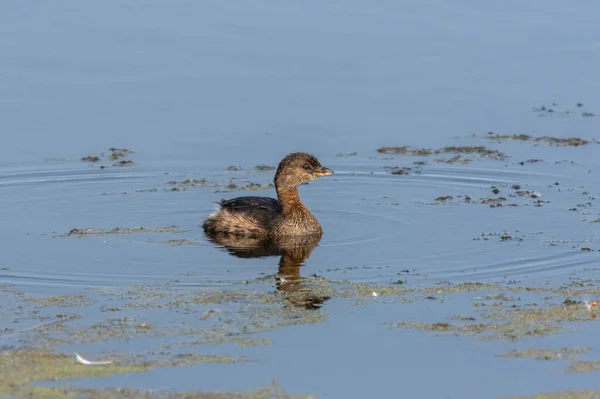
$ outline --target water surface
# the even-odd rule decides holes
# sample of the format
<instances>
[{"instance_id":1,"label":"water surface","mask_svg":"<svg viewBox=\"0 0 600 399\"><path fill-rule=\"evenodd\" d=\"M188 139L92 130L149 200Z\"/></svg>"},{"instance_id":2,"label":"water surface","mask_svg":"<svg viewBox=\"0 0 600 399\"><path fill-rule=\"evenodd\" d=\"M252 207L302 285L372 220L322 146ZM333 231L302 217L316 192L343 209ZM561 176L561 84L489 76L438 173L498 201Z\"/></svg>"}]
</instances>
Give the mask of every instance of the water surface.
<instances>
[{"instance_id":1,"label":"water surface","mask_svg":"<svg viewBox=\"0 0 600 399\"><path fill-rule=\"evenodd\" d=\"M82 307L43 308L49 318L62 311L83 316L65 323L73 328L127 318L178 333L164 337L130 332L114 339L60 342L55 352L83 351L92 357L153 356L161 350L245 356L258 362L158 368L144 373L70 381L75 386L247 392L276 380L287 393L334 397L427 397L494 398L563 390L597 388L595 373L564 373L570 363L494 357L512 349L595 346L596 323L566 324L560 333L528 337L514 342L399 328L384 323L406 321L449 322L450 315L478 313L482 298L499 293L494 289L435 296L423 291L442 284L478 283L556 289L581 281L581 287L595 288L600 246L598 235L598 144L559 147L545 142L490 140L488 133L593 139L598 137L598 114L598 4L590 1L569 5L559 2L485 4L478 2L303 2L139 2L90 4L77 2L27 4L8 0L0 5L0 116L4 149L0 162L0 236L4 245L0 284L31 299L83 294L90 300ZM313 311L272 303L275 325L250 331L240 328L269 295L280 298L276 278L280 257L240 258L206 240L200 225L219 199L242 195L275 195L273 188L256 192L227 189L226 185L270 184L274 172L255 170L258 164L274 165L291 151L309 151L337 173L301 187L301 197L323 225L325 234L298 271L310 288L316 276L340 289ZM455 153L424 157L377 153L381 146L408 146L437 149L447 146L488 146L507 155L499 160L461 153L471 163L443 163ZM37 321L31 312L20 316L7 304L3 346L27 342ZM236 328L235 337L273 341L269 345L241 346L231 342L189 345L199 333L182 328ZM176 231L64 237L71 229L158 228L177 225ZM555 306L565 301L564 291L517 299L519 305ZM133 148L134 166L112 167L108 147ZM206 293L237 289L263 296L197 301ZM415 293L371 296L383 287L414 289ZM180 187L168 182L206 178L203 187ZM505 196L501 208L475 202ZM82 162L81 157L105 154L98 163ZM413 168L406 175L391 174L395 167ZM595 291L586 291L575 299L594 299ZM206 320L200 317L211 309L220 311ZM597 360L594 350L580 359ZM139 308L124 306L131 301L145 304ZM280 327L296 317L303 322Z\"/></svg>"}]
</instances>

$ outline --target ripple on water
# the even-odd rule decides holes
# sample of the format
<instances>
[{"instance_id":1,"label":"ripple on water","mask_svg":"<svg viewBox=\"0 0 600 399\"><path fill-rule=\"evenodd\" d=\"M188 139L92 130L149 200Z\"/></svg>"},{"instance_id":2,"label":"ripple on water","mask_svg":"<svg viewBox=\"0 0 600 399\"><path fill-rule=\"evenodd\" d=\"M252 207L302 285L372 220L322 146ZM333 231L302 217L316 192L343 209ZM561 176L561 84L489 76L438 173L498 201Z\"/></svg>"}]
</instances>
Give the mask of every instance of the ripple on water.
<instances>
[{"instance_id":1,"label":"ripple on water","mask_svg":"<svg viewBox=\"0 0 600 399\"><path fill-rule=\"evenodd\" d=\"M390 282L407 275L411 281L492 279L524 277L544 279L587 267L595 258L595 252L582 254L579 248L564 244L553 247L543 244L549 240L584 240L590 237L590 226L567 209L573 206L573 192L581 186L581 174L577 183L568 184L573 167L566 172L561 165L551 164L527 168L498 161L479 161L467 165L427 164L414 169L407 175L392 175L383 161L356 157L356 164L344 161L343 168L334 166L337 174L301 188L301 196L324 226L324 237L303 263L302 274L327 272L329 277L371 282ZM14 248L4 263L9 269L0 275L2 282L28 285L51 291L60 287L113 286L180 279L179 284L186 287L218 285L259 277L277 271L279 256L240 260L217 248L205 238L200 225L219 199L247 195L274 195L274 190L218 192L215 188L205 187L176 192L164 190L170 177L138 167L101 169L78 163L42 168L24 167L0 171L0 186L7 204L13 204L13 212L2 214L3 240ZM55 237L76 228L112 229L116 227L153 228L178 225L178 232L91 235L83 238ZM541 204L526 196L516 196L513 186L543 194ZM478 199L506 197L505 206L492 208ZM220 172L211 179L226 184L234 174ZM250 172L245 178L266 181L265 173ZM154 192L135 192L141 188L159 188ZM561 181L561 186L551 186L556 179ZM453 200L443 201L435 199L448 196ZM400 165L407 160L399 157L396 161ZM491 187L501 190L496 195ZM499 239L504 234L512 239Z\"/></svg>"},{"instance_id":2,"label":"ripple on water","mask_svg":"<svg viewBox=\"0 0 600 399\"><path fill-rule=\"evenodd\" d=\"M75 289L92 286L110 287L119 284L131 284L173 278L172 273L163 269L164 263L154 258L147 259L141 254L145 251L152 255L151 246L158 241L167 246L167 240L174 237L157 234L138 234L124 235L110 234L86 237L81 239L70 237L58 238L74 228L103 228L108 230L118 227L153 227L166 226L160 217L152 217L153 209L144 209L148 197L132 196L132 188L139 184L152 184L156 181L163 181L161 174L145 172L139 168L109 168L89 167L86 163L74 162L58 166L48 163L45 168L35 167L19 167L0 170L0 189L3 193L4 211L0 217L2 241L12 246L3 262L0 283L26 285L40 292L51 293L69 287Z\"/></svg>"},{"instance_id":3,"label":"ripple on water","mask_svg":"<svg viewBox=\"0 0 600 399\"><path fill-rule=\"evenodd\" d=\"M336 197L337 210L329 208L320 212L319 217L326 229L320 252L314 253L314 264L325 263L318 268L332 278L342 272L343 278L358 281L388 282L397 280L399 276L408 276L408 281L500 279L551 279L583 269L598 260L597 252L582 253L580 246L567 245L549 246L544 242L557 237L571 237L583 240L593 235L590 225L567 211L580 198L574 197L573 186L582 189L581 182L570 184L568 179L573 173L572 169L565 171L564 166L553 164L533 169L496 162L481 162L468 165L452 166L437 164L422 167L418 172L405 175L391 175L389 171L371 170L337 174L335 182L321 189ZM505 197L501 207L487 200ZM448 196L453 199L445 201L435 199ZM529 190L535 198L522 193Z\"/></svg>"}]
</instances>

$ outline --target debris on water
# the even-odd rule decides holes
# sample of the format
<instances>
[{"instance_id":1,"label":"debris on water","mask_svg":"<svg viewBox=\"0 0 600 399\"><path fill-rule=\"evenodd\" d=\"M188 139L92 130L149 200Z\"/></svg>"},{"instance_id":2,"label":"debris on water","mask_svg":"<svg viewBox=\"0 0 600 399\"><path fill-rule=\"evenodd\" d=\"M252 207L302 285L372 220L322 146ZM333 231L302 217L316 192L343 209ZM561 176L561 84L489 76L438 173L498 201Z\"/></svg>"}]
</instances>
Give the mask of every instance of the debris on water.
<instances>
[{"instance_id":1,"label":"debris on water","mask_svg":"<svg viewBox=\"0 0 600 399\"><path fill-rule=\"evenodd\" d=\"M473 240L479 240L488 241L490 236L491 237L498 237L500 241L519 241L519 242L524 240L524 238L522 237L510 235L505 231L506 232L498 233L481 233L480 236L473 238Z\"/></svg>"},{"instance_id":2,"label":"debris on water","mask_svg":"<svg viewBox=\"0 0 600 399\"><path fill-rule=\"evenodd\" d=\"M524 196L529 197L534 199L537 198L542 197L542 194L538 192L525 190L524 191L518 190L513 193L518 196Z\"/></svg>"},{"instance_id":3,"label":"debris on water","mask_svg":"<svg viewBox=\"0 0 600 399\"><path fill-rule=\"evenodd\" d=\"M453 157L448 159L437 159L435 160L439 163L453 164L457 163L466 164L472 162L472 159L464 158L460 155L457 155Z\"/></svg>"},{"instance_id":4,"label":"debris on water","mask_svg":"<svg viewBox=\"0 0 600 399\"><path fill-rule=\"evenodd\" d=\"M217 310L214 310L213 309L206 311L200 318L200 320L206 320L216 313L217 313Z\"/></svg>"},{"instance_id":5,"label":"debris on water","mask_svg":"<svg viewBox=\"0 0 600 399\"><path fill-rule=\"evenodd\" d=\"M54 237L74 237L81 238L90 235L124 234L143 233L180 233L192 230L181 230L177 225L171 225L157 228L148 228L142 227L136 228L116 227L110 230L99 228L101 229L85 228L74 228L64 235L59 235Z\"/></svg>"},{"instance_id":6,"label":"debris on water","mask_svg":"<svg viewBox=\"0 0 600 399\"><path fill-rule=\"evenodd\" d=\"M409 175L412 170L412 168L408 167L404 167L400 168L394 168L390 173L393 175Z\"/></svg>"},{"instance_id":7,"label":"debris on water","mask_svg":"<svg viewBox=\"0 0 600 399\"><path fill-rule=\"evenodd\" d=\"M166 241L169 246L179 247L177 246L192 245L196 245L200 242L194 240L184 239L170 239Z\"/></svg>"},{"instance_id":8,"label":"debris on water","mask_svg":"<svg viewBox=\"0 0 600 399\"><path fill-rule=\"evenodd\" d=\"M74 353L76 357L76 361L81 364L86 365L106 365L114 363L111 361L91 361L84 358L80 355L78 353Z\"/></svg>"},{"instance_id":9,"label":"debris on water","mask_svg":"<svg viewBox=\"0 0 600 399\"><path fill-rule=\"evenodd\" d=\"M212 183L206 179L202 178L203 179L187 179L179 181L175 180L168 181L167 183L176 187L171 190L176 191L175 189L179 189L184 190L185 188L202 187L230 190L239 190L248 191L265 190L274 188L274 185L272 183L264 184L250 182L244 185L240 185L235 183L231 181L226 185L222 184Z\"/></svg>"},{"instance_id":10,"label":"debris on water","mask_svg":"<svg viewBox=\"0 0 600 399\"><path fill-rule=\"evenodd\" d=\"M400 154L418 156L425 156L442 154L446 153L459 154L474 154L486 158L497 160L503 160L508 156L498 150L488 148L484 146L447 146L440 149L434 149L418 148L414 149L407 146L402 146L400 147L381 147L376 150L380 153L387 154ZM447 161L467 163L471 161L456 157L449 160L441 160L441 162L452 163Z\"/></svg>"},{"instance_id":11,"label":"debris on water","mask_svg":"<svg viewBox=\"0 0 600 399\"><path fill-rule=\"evenodd\" d=\"M112 147L114 148L109 148L110 153L109 158L114 161L118 159L123 158L127 155L135 153L134 152L134 151L127 149L116 148Z\"/></svg>"},{"instance_id":12,"label":"debris on water","mask_svg":"<svg viewBox=\"0 0 600 399\"><path fill-rule=\"evenodd\" d=\"M257 171L262 172L275 170L276 168L275 166L260 164L261 165L256 165L255 168Z\"/></svg>"},{"instance_id":13,"label":"debris on water","mask_svg":"<svg viewBox=\"0 0 600 399\"><path fill-rule=\"evenodd\" d=\"M356 152L353 152L349 153L342 153L336 154L336 157L353 156L357 156L359 154Z\"/></svg>"},{"instance_id":14,"label":"debris on water","mask_svg":"<svg viewBox=\"0 0 600 399\"><path fill-rule=\"evenodd\" d=\"M539 360L572 360L577 355L592 351L592 348L565 348L567 347L556 350L552 349L539 349L517 350L512 350L508 352L497 355L497 357L518 358L533 358Z\"/></svg>"},{"instance_id":15,"label":"debris on water","mask_svg":"<svg viewBox=\"0 0 600 399\"><path fill-rule=\"evenodd\" d=\"M465 198L465 202L468 202L474 204L486 204L490 206L492 208L499 207L503 207L505 200L506 202L506 198L504 197L493 198L489 197L490 198L482 198L478 200L473 200L467 201Z\"/></svg>"},{"instance_id":16,"label":"debris on water","mask_svg":"<svg viewBox=\"0 0 600 399\"><path fill-rule=\"evenodd\" d=\"M483 303L477 303L475 308L480 308L488 322L478 324L470 323L452 324L443 322L437 323L406 321L385 323L394 327L426 330L433 331L446 331L468 335L479 335L479 339L497 339L515 341L533 337L547 336L555 333L561 329L564 323L589 321L589 314L584 314L581 307L562 304L548 307L533 306L529 307L524 307L507 303L498 303L490 306ZM520 289L529 290L525 287Z\"/></svg>"},{"instance_id":17,"label":"debris on water","mask_svg":"<svg viewBox=\"0 0 600 399\"><path fill-rule=\"evenodd\" d=\"M551 116L555 115L568 116L572 114L576 114L576 111L567 110L561 111L556 108L557 104L552 102L552 107L550 107L543 105L533 108L533 111L540 114L539 116ZM582 112L581 115L582 117L591 116L596 116L591 112ZM579 102L576 104L576 108L582 108L583 104ZM585 115L590 114L592 115Z\"/></svg>"},{"instance_id":18,"label":"debris on water","mask_svg":"<svg viewBox=\"0 0 600 399\"><path fill-rule=\"evenodd\" d=\"M133 166L137 164L130 160L122 160L112 164L112 166L116 167Z\"/></svg>"},{"instance_id":19,"label":"debris on water","mask_svg":"<svg viewBox=\"0 0 600 399\"><path fill-rule=\"evenodd\" d=\"M534 163L543 162L543 160L539 159L529 159L524 161L518 162L519 165L523 166L527 163Z\"/></svg>"},{"instance_id":20,"label":"debris on water","mask_svg":"<svg viewBox=\"0 0 600 399\"><path fill-rule=\"evenodd\" d=\"M243 169L239 166L232 165L227 168L228 171L239 171Z\"/></svg>"},{"instance_id":21,"label":"debris on water","mask_svg":"<svg viewBox=\"0 0 600 399\"><path fill-rule=\"evenodd\" d=\"M127 155L128 154L132 154L136 152L130 149L122 148L111 147L111 148L107 149L111 152L119 153Z\"/></svg>"},{"instance_id":22,"label":"debris on water","mask_svg":"<svg viewBox=\"0 0 600 399\"><path fill-rule=\"evenodd\" d=\"M471 316L454 315L449 317L449 318L453 320L466 321L476 321L476 318Z\"/></svg>"},{"instance_id":23,"label":"debris on water","mask_svg":"<svg viewBox=\"0 0 600 399\"><path fill-rule=\"evenodd\" d=\"M561 138L563 137L540 136L537 137L526 134L496 134L492 133L491 136L488 132L487 138L500 142L506 140L529 141L539 143L547 143L554 146L575 146L575 147L589 144L591 142L581 138L573 137Z\"/></svg>"},{"instance_id":24,"label":"debris on water","mask_svg":"<svg viewBox=\"0 0 600 399\"><path fill-rule=\"evenodd\" d=\"M207 180L203 178L204 179L188 179L180 181L172 180L173 181L168 181L167 184L175 185L192 186L204 186L207 184Z\"/></svg>"},{"instance_id":25,"label":"debris on water","mask_svg":"<svg viewBox=\"0 0 600 399\"><path fill-rule=\"evenodd\" d=\"M95 163L101 161L102 159L106 159L114 161L118 159L123 158L127 155L135 153L134 151L126 149L114 148L108 148L109 154L103 153L99 156L88 156L81 158L81 161ZM131 166L136 164L131 161L121 161L121 163L117 162L111 166ZM101 169L107 168L107 165L102 165Z\"/></svg>"},{"instance_id":26,"label":"debris on water","mask_svg":"<svg viewBox=\"0 0 600 399\"><path fill-rule=\"evenodd\" d=\"M274 185L270 183L265 185L263 185L259 183L252 183L252 182L240 188L242 189L241 190L249 191L260 190L264 190L271 189L275 187Z\"/></svg>"},{"instance_id":27,"label":"debris on water","mask_svg":"<svg viewBox=\"0 0 600 399\"><path fill-rule=\"evenodd\" d=\"M449 153L477 154L482 157L487 158L498 160L504 159L508 156L498 150L488 148L484 146L449 146L443 148L440 152Z\"/></svg>"},{"instance_id":28,"label":"debris on water","mask_svg":"<svg viewBox=\"0 0 600 399\"><path fill-rule=\"evenodd\" d=\"M534 205L532 206L540 207L549 202L549 201L541 201L542 194L538 192L529 190L521 190L521 185L511 185L491 186L492 193L499 196L495 197L485 197L477 199L474 198L470 195L442 196L436 198L431 202L427 202L415 201L419 204L434 205L442 203L447 204L457 205L461 203L472 204L481 204L488 205L492 208L507 206L513 207ZM509 187L515 190L517 190L506 197L499 195L502 192L501 187ZM535 201L520 201L506 202L508 201L507 197L516 198L521 197L531 199Z\"/></svg>"},{"instance_id":29,"label":"debris on water","mask_svg":"<svg viewBox=\"0 0 600 399\"><path fill-rule=\"evenodd\" d=\"M400 147L381 147L376 150L380 153L389 154L403 154L421 156L426 156L434 154L434 150L426 149L413 149L407 146L402 146Z\"/></svg>"},{"instance_id":30,"label":"debris on water","mask_svg":"<svg viewBox=\"0 0 600 399\"><path fill-rule=\"evenodd\" d=\"M545 105L541 105L540 107L534 107L533 110L535 112L541 112L550 113L554 113L554 109L546 107Z\"/></svg>"},{"instance_id":31,"label":"debris on water","mask_svg":"<svg viewBox=\"0 0 600 399\"><path fill-rule=\"evenodd\" d=\"M72 159L64 157L52 157L48 158L45 158L44 161L47 162L53 161L54 162L65 162L72 161ZM83 160L82 158L81 160Z\"/></svg>"}]
</instances>

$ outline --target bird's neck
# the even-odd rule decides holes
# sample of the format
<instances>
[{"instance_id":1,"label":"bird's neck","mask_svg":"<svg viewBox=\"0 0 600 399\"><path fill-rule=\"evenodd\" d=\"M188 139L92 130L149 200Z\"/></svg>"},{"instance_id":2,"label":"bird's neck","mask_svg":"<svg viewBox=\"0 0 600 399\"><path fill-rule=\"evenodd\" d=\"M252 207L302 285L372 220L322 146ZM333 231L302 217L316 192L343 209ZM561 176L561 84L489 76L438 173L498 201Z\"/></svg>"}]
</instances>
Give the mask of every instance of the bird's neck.
<instances>
[{"instance_id":1,"label":"bird's neck","mask_svg":"<svg viewBox=\"0 0 600 399\"><path fill-rule=\"evenodd\" d=\"M281 188L277 187L277 194L278 198L282 211L282 215L290 215L297 212L304 212L308 210L304 205L300 199L297 187L287 188Z\"/></svg>"}]
</instances>

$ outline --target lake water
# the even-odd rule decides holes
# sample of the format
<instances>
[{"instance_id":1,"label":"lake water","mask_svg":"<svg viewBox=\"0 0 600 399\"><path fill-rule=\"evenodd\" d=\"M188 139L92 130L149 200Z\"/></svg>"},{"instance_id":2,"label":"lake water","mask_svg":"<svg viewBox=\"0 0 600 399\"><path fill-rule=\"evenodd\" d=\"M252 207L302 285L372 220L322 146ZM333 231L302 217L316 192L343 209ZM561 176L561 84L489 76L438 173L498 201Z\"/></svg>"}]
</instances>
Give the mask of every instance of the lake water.
<instances>
[{"instance_id":1,"label":"lake water","mask_svg":"<svg viewBox=\"0 0 600 399\"><path fill-rule=\"evenodd\" d=\"M127 387L165 396L163 391L250 392L272 384L289 394L334 398L477 398L530 397L546 392L551 397L595 397L582 391L597 389L598 354L595 348L600 327L583 304L563 304L566 299L595 301L598 294L599 233L600 111L598 2L503 2L497 5L473 1L343 2L144 1L27 3L10 0L0 3L0 128L4 151L0 160L0 234L4 249L0 267L2 295L0 344L6 353L29 346L125 362L170 362L202 355L245 357L251 362L195 362L191 366L168 363L139 373L74 374L50 384L49 378L31 377L37 387L70 385L81 389ZM325 234L306 259L236 256L206 239L200 225L220 199L244 195L276 195L273 189L245 191L242 186L272 183L273 170L256 170L257 165L275 166L288 152L308 151L336 173L300 187L301 198L322 224ZM384 145L440 150L428 156L377 152ZM499 357L513 350L551 351L544 359ZM111 161L111 146L135 151ZM583 354L553 353L560 348L592 348ZM551 138L586 139L585 145L566 145ZM292 269L292 283L281 282L274 274ZM474 145L502 152L492 154L470 153ZM529 140L506 140L514 134L530 134ZM135 162L132 166L112 166L123 159ZM86 156L99 156L97 162L81 161Z\"/></svg>"}]
</instances>

